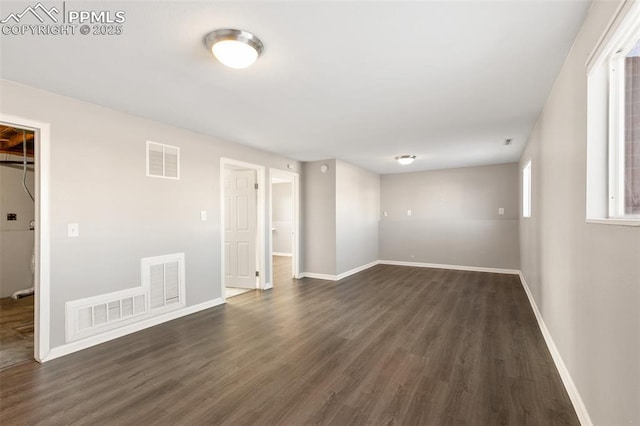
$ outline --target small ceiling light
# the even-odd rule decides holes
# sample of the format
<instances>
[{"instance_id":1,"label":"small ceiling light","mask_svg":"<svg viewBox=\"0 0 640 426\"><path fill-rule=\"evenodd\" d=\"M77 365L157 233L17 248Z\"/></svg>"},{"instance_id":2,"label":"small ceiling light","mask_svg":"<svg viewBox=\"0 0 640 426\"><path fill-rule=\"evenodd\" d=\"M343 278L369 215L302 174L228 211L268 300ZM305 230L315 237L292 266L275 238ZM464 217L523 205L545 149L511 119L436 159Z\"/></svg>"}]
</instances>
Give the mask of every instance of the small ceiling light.
<instances>
[{"instance_id":1,"label":"small ceiling light","mask_svg":"<svg viewBox=\"0 0 640 426\"><path fill-rule=\"evenodd\" d=\"M414 155L401 155L394 158L402 165L408 165L412 163L415 160L416 156Z\"/></svg>"},{"instance_id":2,"label":"small ceiling light","mask_svg":"<svg viewBox=\"0 0 640 426\"><path fill-rule=\"evenodd\" d=\"M238 69L246 68L253 64L264 51L264 44L253 34L244 30L232 29L217 29L205 35L204 40L207 49L211 51L218 61L231 68Z\"/></svg>"}]
</instances>

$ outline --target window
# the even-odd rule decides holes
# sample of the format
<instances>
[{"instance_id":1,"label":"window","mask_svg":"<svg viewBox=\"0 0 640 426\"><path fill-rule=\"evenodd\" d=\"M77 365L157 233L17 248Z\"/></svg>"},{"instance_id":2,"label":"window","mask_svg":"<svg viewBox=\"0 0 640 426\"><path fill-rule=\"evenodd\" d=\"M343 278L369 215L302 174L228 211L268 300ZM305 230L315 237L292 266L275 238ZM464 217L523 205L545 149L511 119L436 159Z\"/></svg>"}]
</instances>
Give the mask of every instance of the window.
<instances>
[{"instance_id":1,"label":"window","mask_svg":"<svg viewBox=\"0 0 640 426\"><path fill-rule=\"evenodd\" d=\"M636 34L634 38L610 57L610 107L609 130L609 163L610 168L609 185L609 215L614 218L635 217L640 217L640 35Z\"/></svg>"},{"instance_id":2,"label":"window","mask_svg":"<svg viewBox=\"0 0 640 426\"><path fill-rule=\"evenodd\" d=\"M608 223L640 225L640 2L627 2L588 60L588 120L587 161L587 219Z\"/></svg>"},{"instance_id":3,"label":"window","mask_svg":"<svg viewBox=\"0 0 640 426\"><path fill-rule=\"evenodd\" d=\"M147 141L147 176L154 177L160 177L172 179L179 179L179 149L178 147Z\"/></svg>"},{"instance_id":4,"label":"window","mask_svg":"<svg viewBox=\"0 0 640 426\"><path fill-rule=\"evenodd\" d=\"M527 218L531 218L531 161L529 161L523 169L522 174L522 213L523 217Z\"/></svg>"}]
</instances>

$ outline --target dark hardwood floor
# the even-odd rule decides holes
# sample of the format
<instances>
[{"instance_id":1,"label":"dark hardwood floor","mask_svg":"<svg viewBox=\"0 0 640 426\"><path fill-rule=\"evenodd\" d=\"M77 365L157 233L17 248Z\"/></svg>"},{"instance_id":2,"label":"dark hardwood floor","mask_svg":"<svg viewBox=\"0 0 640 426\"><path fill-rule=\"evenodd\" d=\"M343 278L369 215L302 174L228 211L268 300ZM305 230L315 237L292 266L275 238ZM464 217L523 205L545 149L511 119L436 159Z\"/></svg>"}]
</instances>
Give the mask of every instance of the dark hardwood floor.
<instances>
[{"instance_id":1,"label":"dark hardwood floor","mask_svg":"<svg viewBox=\"0 0 640 426\"><path fill-rule=\"evenodd\" d=\"M337 282L308 279L279 282L271 291L254 291L229 299L229 303L43 364L27 363L0 372L0 424L165 424L298 425L302 424L511 425L579 425L517 276L380 265Z\"/></svg>"},{"instance_id":2,"label":"dark hardwood floor","mask_svg":"<svg viewBox=\"0 0 640 426\"><path fill-rule=\"evenodd\" d=\"M9 297L0 299L0 371L11 366L34 360L34 296L28 296L15 300Z\"/></svg>"}]
</instances>

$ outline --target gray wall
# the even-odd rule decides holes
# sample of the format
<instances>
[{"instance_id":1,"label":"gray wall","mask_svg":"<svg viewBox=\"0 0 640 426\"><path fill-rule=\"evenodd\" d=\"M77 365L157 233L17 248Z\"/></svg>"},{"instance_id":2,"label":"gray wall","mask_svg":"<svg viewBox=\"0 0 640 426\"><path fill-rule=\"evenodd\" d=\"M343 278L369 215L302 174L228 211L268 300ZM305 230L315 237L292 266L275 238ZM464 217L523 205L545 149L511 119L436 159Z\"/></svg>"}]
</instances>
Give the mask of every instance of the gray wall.
<instances>
[{"instance_id":1,"label":"gray wall","mask_svg":"<svg viewBox=\"0 0 640 426\"><path fill-rule=\"evenodd\" d=\"M379 175L339 160L336 163L336 239L337 275L378 260L378 230L379 208L380 180Z\"/></svg>"},{"instance_id":2,"label":"gray wall","mask_svg":"<svg viewBox=\"0 0 640 426\"><path fill-rule=\"evenodd\" d=\"M292 254L293 246L294 215L293 212L294 207L293 202L293 184L286 182L284 183L277 183L272 185L272 225L273 251L279 253Z\"/></svg>"},{"instance_id":3,"label":"gray wall","mask_svg":"<svg viewBox=\"0 0 640 426\"><path fill-rule=\"evenodd\" d=\"M186 260L186 305L194 305L220 297L220 156L285 170L290 163L295 171L299 169L299 163L279 156L84 102L1 80L0 85L2 96L1 112L51 124L51 322L51 347L64 344L64 305L66 301L107 293L140 285L140 261L142 257L184 252ZM179 146L181 150L181 181L145 177L145 144L147 140ZM68 223L80 223L80 238L70 238L66 236ZM200 210L208 210L208 221L200 221Z\"/></svg>"},{"instance_id":4,"label":"gray wall","mask_svg":"<svg viewBox=\"0 0 640 426\"><path fill-rule=\"evenodd\" d=\"M23 173L22 167L17 168L6 166L0 166L0 297L8 297L15 291L31 287L33 279L31 271L31 262L34 240L34 231L29 230L30 223L35 217L35 210L34 203L24 190L22 185ZM26 183L32 194L34 193L34 179L33 166L28 166L27 170ZM22 157L2 154L0 159L7 160L22 161ZM17 221L7 221L7 213L17 213ZM33 161L32 157L27 161Z\"/></svg>"},{"instance_id":5,"label":"gray wall","mask_svg":"<svg viewBox=\"0 0 640 426\"><path fill-rule=\"evenodd\" d=\"M530 158L532 162L532 218L520 220L521 242L521 269L556 345L595 425L640 424L640 286L640 228L585 223L587 88L585 61L614 15L618 2L597 1L593 5L554 86L522 157L521 168Z\"/></svg>"},{"instance_id":6,"label":"gray wall","mask_svg":"<svg viewBox=\"0 0 640 426\"><path fill-rule=\"evenodd\" d=\"M512 269L519 269L518 208L518 164L504 164L500 165L385 175L381 175L381 212L387 212L387 217L382 216L380 223L380 259L387 260ZM500 207L504 208L504 215L497 214ZM407 215L407 210L412 210L412 216Z\"/></svg>"},{"instance_id":7,"label":"gray wall","mask_svg":"<svg viewBox=\"0 0 640 426\"><path fill-rule=\"evenodd\" d=\"M302 220L303 236L302 271L323 274L336 275L336 269L336 161L332 159L303 163L303 172L301 188L302 206ZM328 165L327 173L322 173L320 169L323 164Z\"/></svg>"}]
</instances>

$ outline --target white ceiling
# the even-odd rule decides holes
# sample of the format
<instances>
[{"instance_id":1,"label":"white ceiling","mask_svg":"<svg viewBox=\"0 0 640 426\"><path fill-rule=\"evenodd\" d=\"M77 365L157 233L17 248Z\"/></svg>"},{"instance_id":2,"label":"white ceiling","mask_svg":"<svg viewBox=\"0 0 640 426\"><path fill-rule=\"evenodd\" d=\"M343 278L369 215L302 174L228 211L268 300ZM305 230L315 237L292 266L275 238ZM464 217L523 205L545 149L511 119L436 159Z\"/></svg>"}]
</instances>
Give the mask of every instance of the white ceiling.
<instances>
[{"instance_id":1,"label":"white ceiling","mask_svg":"<svg viewBox=\"0 0 640 426\"><path fill-rule=\"evenodd\" d=\"M447 168L517 161L562 63L589 8L589 1L469 1L433 2L177 2L82 2L82 9L123 10L127 13L122 36L0 36L0 76L8 79L306 161L339 158L380 173ZM258 35L265 44L266 51L254 66L245 70L230 70L217 62L203 46L202 37L210 30L227 27L246 29ZM419 156L412 166L400 167L392 158L402 153ZM29 4L3 2L2 17ZM512 146L503 146L504 138L513 138ZM69 9L80 2L67 2Z\"/></svg>"}]
</instances>

